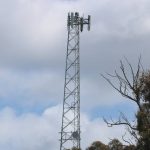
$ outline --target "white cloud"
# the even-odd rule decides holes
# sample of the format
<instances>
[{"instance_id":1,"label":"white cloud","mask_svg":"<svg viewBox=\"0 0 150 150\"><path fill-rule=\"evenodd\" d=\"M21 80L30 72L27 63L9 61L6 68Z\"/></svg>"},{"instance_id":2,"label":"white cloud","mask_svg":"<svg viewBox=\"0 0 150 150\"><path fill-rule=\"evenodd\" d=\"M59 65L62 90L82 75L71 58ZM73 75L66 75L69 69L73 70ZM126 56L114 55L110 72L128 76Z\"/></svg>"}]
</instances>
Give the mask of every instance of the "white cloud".
<instances>
[{"instance_id":1,"label":"white cloud","mask_svg":"<svg viewBox=\"0 0 150 150\"><path fill-rule=\"evenodd\" d=\"M82 142L83 148L84 148L90 145L92 142L97 141L101 141L106 144L108 144L110 141L110 139L118 138L119 140L123 142L122 140L122 136L125 132L125 128L120 126L111 128L107 127L106 122L105 124L103 120L101 119L103 118L97 118L93 120L90 120L88 116L86 114L82 114L81 120L82 132ZM129 136L130 135L127 135L127 139Z\"/></svg>"},{"instance_id":2,"label":"white cloud","mask_svg":"<svg viewBox=\"0 0 150 150\"><path fill-rule=\"evenodd\" d=\"M0 149L11 150L41 150L45 149L46 150L51 149L55 150L59 149L59 142L58 140L60 137L59 133L61 125L61 111L62 107L60 105L55 107L47 108L41 115L37 115L33 113L31 113L23 114L18 116L13 109L9 108L4 108L4 109L0 111L0 126L1 130L0 135ZM108 128L105 123L102 122L99 118L92 120L91 121L87 115L88 114L82 113L81 116L81 128L82 148L84 149L91 144L94 140L99 140L106 143L109 142L109 138L120 137L123 133L124 132L123 128Z\"/></svg>"},{"instance_id":3,"label":"white cloud","mask_svg":"<svg viewBox=\"0 0 150 150\"><path fill-rule=\"evenodd\" d=\"M0 116L1 116L0 125L1 130L0 137L0 149L11 150L21 150L19 149L26 150L40 150L44 149L46 150L51 149L55 150L58 149L58 137L59 125L60 121L55 118L59 118L60 114L55 112L59 110L58 106L55 108L51 108L50 112L45 112L40 116L30 113L19 116L16 116L14 111L9 108L5 108L5 109L1 111Z\"/></svg>"}]
</instances>

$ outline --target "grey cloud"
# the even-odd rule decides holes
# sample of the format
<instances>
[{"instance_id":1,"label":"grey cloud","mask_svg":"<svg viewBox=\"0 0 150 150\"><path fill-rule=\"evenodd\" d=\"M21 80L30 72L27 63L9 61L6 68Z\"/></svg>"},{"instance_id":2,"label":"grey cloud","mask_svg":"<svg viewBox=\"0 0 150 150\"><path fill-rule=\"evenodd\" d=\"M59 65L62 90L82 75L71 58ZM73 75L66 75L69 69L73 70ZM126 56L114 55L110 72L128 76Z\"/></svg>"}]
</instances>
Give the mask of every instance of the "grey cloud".
<instances>
[{"instance_id":1,"label":"grey cloud","mask_svg":"<svg viewBox=\"0 0 150 150\"><path fill-rule=\"evenodd\" d=\"M140 0L141 5L137 5L136 1L130 2L124 2L118 5L117 0L104 2L79 1L74 7L70 4L64 4L60 2L55 4L55 2L48 6L47 1L42 2L38 1L36 3L32 2L20 2L15 0L15 5L9 5L8 9L3 9L2 14L3 18L8 18L2 20L1 29L1 61L1 65L6 65L12 67L26 68L32 66L34 68L52 67L54 64L57 68L63 61L64 55L66 47L66 19L67 11L69 11L69 7L74 9L78 6L78 10L82 10L84 8L85 14L92 14L92 28L90 33L85 33L82 37L82 48L87 50L83 54L88 56L85 59L91 56L91 49L94 56L99 56L104 55L99 52L105 52L110 51L109 53L113 52L118 58L123 55L125 50L131 51L130 42L135 46L134 39L137 43L141 43L141 47L143 46L142 41L137 41L137 39L141 40L141 37L144 41L149 32L149 28L148 1L141 2ZM6 2L0 7L7 8ZM101 56L100 59L96 58L95 61L100 62ZM89 41L88 45L83 41ZM117 47L118 43L121 45ZM132 51L136 51L137 47L136 45L136 49ZM88 48L90 51L87 52Z\"/></svg>"},{"instance_id":2,"label":"grey cloud","mask_svg":"<svg viewBox=\"0 0 150 150\"><path fill-rule=\"evenodd\" d=\"M37 108L38 109L44 109L45 107L59 103L62 98L63 93L62 88L63 90L63 80L61 76L47 71L38 72L34 73L31 71L25 73L25 74L21 72L16 72L8 70L0 70L0 82L1 80L0 89L0 96L1 102L5 105L12 106L18 108L23 110L21 111L31 111Z\"/></svg>"},{"instance_id":3,"label":"grey cloud","mask_svg":"<svg viewBox=\"0 0 150 150\"><path fill-rule=\"evenodd\" d=\"M64 31L61 31L62 27L57 20L61 21L62 16L57 13L53 14L54 10L53 5L49 5L49 7L44 3L37 1L37 3L31 2L26 2L22 3L16 0L16 6L12 5L12 7L8 8L6 3L0 6L4 8L1 13L2 17L0 28L1 32L0 41L0 49L1 65L13 67L26 68L26 66L33 66L33 68L39 66L40 69L42 65L48 66L56 59L53 57L59 57L63 53L59 50L61 49L60 43L62 46L62 35L64 35ZM57 47L57 43L60 42ZM19 7L18 9L15 7ZM58 32L60 33L58 36Z\"/></svg>"},{"instance_id":4,"label":"grey cloud","mask_svg":"<svg viewBox=\"0 0 150 150\"><path fill-rule=\"evenodd\" d=\"M8 0L4 1L0 0L0 4L2 19L0 25L0 66L2 70L7 68L12 73L5 72L6 76L0 78L5 80L4 84L9 88L2 88L3 95L10 93L9 95L14 96L13 99L20 99L21 96L24 99L29 99L28 102L34 105L37 101L42 104L44 99L36 97L45 97L46 101L54 101L50 99L59 99L58 104L62 99L63 88L66 47L67 33L66 21L67 11L79 11L81 15L84 13L86 17L89 13L92 17L92 24L90 33L86 31L81 34L81 95L82 99L87 99L88 102L84 103L90 106L90 100L94 99L93 107L97 105L107 104L105 102L113 96L112 104L118 102L116 94L110 89L100 76L100 73L107 72L111 72L119 66L117 62L125 56L128 57L132 64L136 64L139 56L141 53L143 60L143 65L149 68L149 46L150 48L149 39L150 35L149 20L150 3L148 0L130 1L121 2L117 0L93 1L88 0L76 1L74 4L60 1L20 1L16 0L13 2ZM21 95L15 94L14 87L20 90ZM32 72L35 77L28 76L28 72ZM44 77L46 71L52 77ZM13 76L17 76L17 80L13 83ZM46 83L50 78L52 78L52 80ZM24 77L24 82L20 79ZM27 91L27 95L22 91ZM56 73L58 77L54 77ZM24 102L20 100L20 103Z\"/></svg>"}]
</instances>

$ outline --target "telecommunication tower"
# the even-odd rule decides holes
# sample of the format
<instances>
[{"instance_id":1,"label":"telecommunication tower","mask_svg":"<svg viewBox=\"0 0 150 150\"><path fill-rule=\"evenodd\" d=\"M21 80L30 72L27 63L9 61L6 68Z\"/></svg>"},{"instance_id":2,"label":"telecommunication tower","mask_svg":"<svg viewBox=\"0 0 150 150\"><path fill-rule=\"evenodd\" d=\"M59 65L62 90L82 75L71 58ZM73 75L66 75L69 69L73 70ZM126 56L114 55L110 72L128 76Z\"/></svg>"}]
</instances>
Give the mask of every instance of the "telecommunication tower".
<instances>
[{"instance_id":1,"label":"telecommunication tower","mask_svg":"<svg viewBox=\"0 0 150 150\"><path fill-rule=\"evenodd\" d=\"M74 147L78 149L80 149L80 139L81 141L80 134L80 54L79 50L80 34L83 30L84 25L87 25L88 30L90 30L90 16L87 17L89 18L80 17L78 12L74 12L76 13L68 13L68 19L67 23L68 31L67 50L66 59L65 78L64 91L63 108L62 121L61 133L60 144L60 150L66 150L70 149Z\"/></svg>"}]
</instances>

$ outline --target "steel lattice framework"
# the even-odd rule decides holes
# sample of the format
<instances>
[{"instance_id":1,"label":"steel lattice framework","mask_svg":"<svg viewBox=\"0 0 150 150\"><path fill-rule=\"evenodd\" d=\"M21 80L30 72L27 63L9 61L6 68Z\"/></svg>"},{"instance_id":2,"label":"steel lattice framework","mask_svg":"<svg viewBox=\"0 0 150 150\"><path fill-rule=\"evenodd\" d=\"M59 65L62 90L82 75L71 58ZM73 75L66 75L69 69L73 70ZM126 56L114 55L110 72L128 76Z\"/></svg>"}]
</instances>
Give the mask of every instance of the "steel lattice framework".
<instances>
[{"instance_id":1,"label":"steel lattice framework","mask_svg":"<svg viewBox=\"0 0 150 150\"><path fill-rule=\"evenodd\" d=\"M80 30L82 33L83 29L83 25L86 24L88 25L88 30L90 30L90 17L89 15L87 19L82 18L84 17L79 17L79 13L76 12L75 14L73 13L69 13L68 16L68 32L67 49L66 60L65 77L64 92L63 107L62 122L61 133L60 146L60 150L66 150L70 149L74 147L78 149L80 149L80 139L81 141L80 134L80 54L79 50L80 34Z\"/></svg>"}]
</instances>

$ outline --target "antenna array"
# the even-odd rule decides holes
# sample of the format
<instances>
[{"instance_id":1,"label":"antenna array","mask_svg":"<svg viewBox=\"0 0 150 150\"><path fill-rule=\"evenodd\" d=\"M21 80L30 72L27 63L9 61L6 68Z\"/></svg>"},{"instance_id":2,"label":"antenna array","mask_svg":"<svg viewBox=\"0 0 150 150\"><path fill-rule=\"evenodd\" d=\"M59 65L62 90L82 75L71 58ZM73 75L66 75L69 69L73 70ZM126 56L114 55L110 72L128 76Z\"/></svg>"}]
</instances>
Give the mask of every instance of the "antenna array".
<instances>
[{"instance_id":1,"label":"antenna array","mask_svg":"<svg viewBox=\"0 0 150 150\"><path fill-rule=\"evenodd\" d=\"M89 14L87 19L86 19L82 17L79 17L79 13L77 11L74 15L73 11L70 15L70 13L68 13L68 29L70 29L70 27L73 28L75 24L76 25L80 27L80 30L82 33L83 29L83 25L85 25L86 24L88 28L88 32L90 29L91 21L91 17Z\"/></svg>"}]
</instances>

